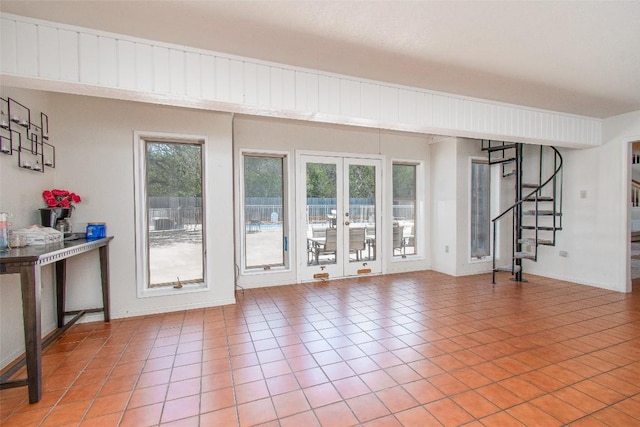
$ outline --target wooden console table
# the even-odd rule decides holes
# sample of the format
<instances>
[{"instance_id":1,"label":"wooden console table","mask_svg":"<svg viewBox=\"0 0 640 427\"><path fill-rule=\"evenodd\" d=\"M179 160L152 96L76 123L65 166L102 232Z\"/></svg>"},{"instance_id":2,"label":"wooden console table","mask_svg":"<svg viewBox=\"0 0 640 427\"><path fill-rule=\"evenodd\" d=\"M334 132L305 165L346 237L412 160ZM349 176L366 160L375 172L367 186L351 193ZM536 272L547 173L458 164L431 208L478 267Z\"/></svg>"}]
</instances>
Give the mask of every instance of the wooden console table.
<instances>
[{"instance_id":1,"label":"wooden console table","mask_svg":"<svg viewBox=\"0 0 640 427\"><path fill-rule=\"evenodd\" d=\"M42 349L52 342L86 313L104 312L104 322L110 321L109 301L109 288L108 247L113 236L101 239L89 241L83 239L40 246L31 246L13 249L8 252L0 253L0 274L20 274L25 342L25 357L0 377L0 389L24 386L28 386L29 402L34 403L40 401L42 394ZM87 309L65 312L66 259L95 249L99 251L103 304L102 308ZM41 340L41 266L55 263L55 277L57 316L58 329L45 340ZM9 380L26 362L27 378L13 380ZM64 319L68 315L75 316L65 324Z\"/></svg>"}]
</instances>

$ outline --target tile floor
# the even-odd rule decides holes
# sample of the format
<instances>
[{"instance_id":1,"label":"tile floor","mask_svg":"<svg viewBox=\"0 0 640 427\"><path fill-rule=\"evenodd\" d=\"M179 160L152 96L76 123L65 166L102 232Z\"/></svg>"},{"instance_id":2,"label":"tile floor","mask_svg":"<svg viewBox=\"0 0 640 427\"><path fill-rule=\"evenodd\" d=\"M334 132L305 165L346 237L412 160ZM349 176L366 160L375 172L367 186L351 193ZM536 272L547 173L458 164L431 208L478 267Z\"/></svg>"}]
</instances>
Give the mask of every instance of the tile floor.
<instances>
[{"instance_id":1,"label":"tile floor","mask_svg":"<svg viewBox=\"0 0 640 427\"><path fill-rule=\"evenodd\" d=\"M488 275L455 278L434 272L420 272L252 290L239 295L237 305L73 326L44 352L44 396L39 404L28 405L25 387L0 391L0 418L2 426L284 426L455 426L513 426L528 425L623 426L640 425L640 291L622 294L534 276L525 284L512 283L504 275L494 287Z\"/></svg>"}]
</instances>

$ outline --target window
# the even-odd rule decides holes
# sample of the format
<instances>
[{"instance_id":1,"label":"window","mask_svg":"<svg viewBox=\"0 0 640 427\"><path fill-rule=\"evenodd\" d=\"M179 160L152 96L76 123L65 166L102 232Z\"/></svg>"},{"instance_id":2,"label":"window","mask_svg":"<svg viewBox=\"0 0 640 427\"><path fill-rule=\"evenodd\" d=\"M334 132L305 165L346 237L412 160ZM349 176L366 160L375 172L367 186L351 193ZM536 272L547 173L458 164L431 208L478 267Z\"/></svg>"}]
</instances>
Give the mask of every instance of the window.
<instances>
[{"instance_id":1,"label":"window","mask_svg":"<svg viewBox=\"0 0 640 427\"><path fill-rule=\"evenodd\" d=\"M408 255L413 255L417 254L417 228L418 224L416 220L417 216L417 201L416 197L417 193L417 165L413 164L399 163L393 163L393 232L392 236L393 242L393 256L405 258Z\"/></svg>"},{"instance_id":2,"label":"window","mask_svg":"<svg viewBox=\"0 0 640 427\"><path fill-rule=\"evenodd\" d=\"M284 197L285 156L261 154L243 154L244 201L243 211L244 223L244 264L246 269L260 268L265 270L279 266L285 266L286 260L285 254L288 249L287 239L285 235L286 213Z\"/></svg>"},{"instance_id":3,"label":"window","mask_svg":"<svg viewBox=\"0 0 640 427\"><path fill-rule=\"evenodd\" d=\"M204 139L170 139L137 137L136 162L139 170L136 179L137 234L138 280L143 283L142 294L145 290L190 287L204 287L205 279L205 252L203 242L204 229L203 176L203 153Z\"/></svg>"},{"instance_id":4,"label":"window","mask_svg":"<svg viewBox=\"0 0 640 427\"><path fill-rule=\"evenodd\" d=\"M472 259L480 259L491 256L491 178L490 176L491 168L486 160L472 159L471 164L470 210L470 255Z\"/></svg>"}]
</instances>

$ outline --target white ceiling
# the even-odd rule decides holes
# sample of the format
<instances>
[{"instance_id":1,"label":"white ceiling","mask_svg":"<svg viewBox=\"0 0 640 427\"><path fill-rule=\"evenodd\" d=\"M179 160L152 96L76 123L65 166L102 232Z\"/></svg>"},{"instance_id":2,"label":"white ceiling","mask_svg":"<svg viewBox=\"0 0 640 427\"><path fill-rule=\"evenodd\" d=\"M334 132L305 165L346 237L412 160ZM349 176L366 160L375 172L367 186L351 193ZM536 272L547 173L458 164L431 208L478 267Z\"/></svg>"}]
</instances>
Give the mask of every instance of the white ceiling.
<instances>
[{"instance_id":1,"label":"white ceiling","mask_svg":"<svg viewBox=\"0 0 640 427\"><path fill-rule=\"evenodd\" d=\"M463 95L595 117L606 117L640 109L640 1L305 1L59 1L1 0L0 11L150 39L304 67Z\"/></svg>"}]
</instances>

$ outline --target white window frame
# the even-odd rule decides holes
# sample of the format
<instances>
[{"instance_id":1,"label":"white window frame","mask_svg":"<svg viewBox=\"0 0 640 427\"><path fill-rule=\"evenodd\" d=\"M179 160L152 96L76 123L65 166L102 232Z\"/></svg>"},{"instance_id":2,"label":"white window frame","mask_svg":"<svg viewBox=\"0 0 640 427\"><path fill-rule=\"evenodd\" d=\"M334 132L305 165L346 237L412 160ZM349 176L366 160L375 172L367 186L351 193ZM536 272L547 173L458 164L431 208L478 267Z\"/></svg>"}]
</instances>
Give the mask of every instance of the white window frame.
<instances>
[{"instance_id":1,"label":"white window frame","mask_svg":"<svg viewBox=\"0 0 640 427\"><path fill-rule=\"evenodd\" d=\"M471 227L472 205L472 192L473 188L472 183L473 178L472 173L472 166L474 162L483 162L488 164L488 159L485 157L469 156L468 173L468 231L467 235L468 241L468 254L469 263L479 263L491 261L493 257L494 251L496 251L496 258L499 258L499 241L500 233L498 228L495 238L493 238L493 222L490 223L490 251L489 255L480 258L471 256ZM490 218L494 218L499 215L500 203L500 188L502 169L501 163L500 164L489 165L490 169L490 206L489 210ZM494 249L494 239L496 243L496 247Z\"/></svg>"},{"instance_id":2,"label":"white window frame","mask_svg":"<svg viewBox=\"0 0 640 427\"><path fill-rule=\"evenodd\" d=\"M207 226L207 202L211 186L207 185L209 173L208 168L208 159L211 155L212 144L208 144L206 136L182 134L176 134L146 131L134 131L134 186L135 208L136 266L137 298L141 298L165 296L199 292L205 292L210 290L208 276L213 273L212 260L207 254L208 245L210 231ZM146 145L148 141L157 142L197 144L202 146L202 194L203 199L202 206L203 212L202 216L203 226L203 282L186 283L179 289L171 286L155 287L149 287L148 232L148 223L146 177Z\"/></svg>"},{"instance_id":3,"label":"white window frame","mask_svg":"<svg viewBox=\"0 0 640 427\"><path fill-rule=\"evenodd\" d=\"M291 154L285 151L261 150L241 149L238 153L239 156L238 161L239 168L238 173L238 198L236 206L239 220L238 228L238 245L241 275L273 274L291 271L291 256L292 250L295 250L295 244L291 236L291 222L292 214L290 211L290 187L289 182L290 160ZM280 157L283 161L283 211L286 216L283 220L283 236L287 238L287 247L284 254L284 262L282 266L272 266L267 269L259 267L247 267L245 254L246 252L246 243L245 239L246 229L245 225L246 221L244 209L245 192L244 183L244 173L245 167L244 162L245 156L270 157Z\"/></svg>"},{"instance_id":4,"label":"white window frame","mask_svg":"<svg viewBox=\"0 0 640 427\"><path fill-rule=\"evenodd\" d=\"M425 185L426 180L425 173L425 162L412 159L397 159L395 158L391 160L391 170L389 171L390 179L390 186L389 199L392 203L389 207L390 216L392 216L393 208L393 167L395 164L406 165L411 165L416 167L416 208L414 224L419 224L417 234L414 229L415 249L415 253L403 256L394 256L392 247L393 231L393 217L390 218L388 226L388 246L391 251L390 259L392 263L398 263L407 262L425 259L427 232L428 226L426 222Z\"/></svg>"}]
</instances>

